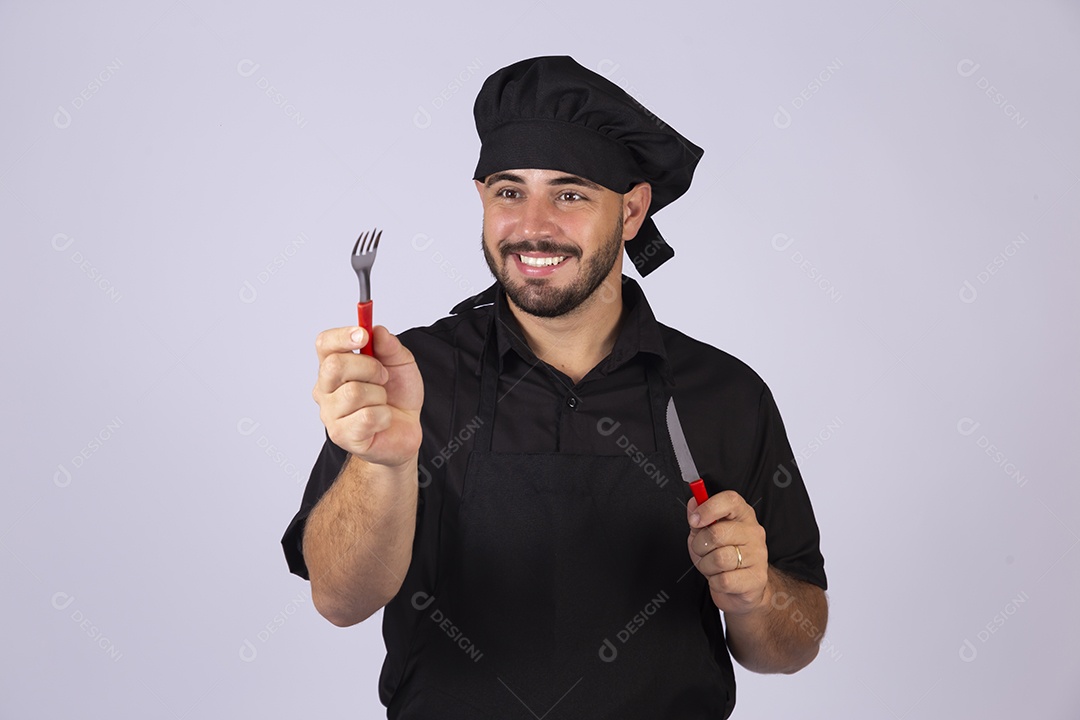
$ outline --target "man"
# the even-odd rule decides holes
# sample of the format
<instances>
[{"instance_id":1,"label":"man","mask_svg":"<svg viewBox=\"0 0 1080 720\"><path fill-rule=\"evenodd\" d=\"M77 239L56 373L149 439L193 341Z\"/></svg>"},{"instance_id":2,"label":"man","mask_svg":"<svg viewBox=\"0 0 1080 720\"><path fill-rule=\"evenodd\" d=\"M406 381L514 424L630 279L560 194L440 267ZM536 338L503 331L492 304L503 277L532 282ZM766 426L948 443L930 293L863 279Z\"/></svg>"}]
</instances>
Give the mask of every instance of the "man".
<instances>
[{"instance_id":1,"label":"man","mask_svg":"<svg viewBox=\"0 0 1080 720\"><path fill-rule=\"evenodd\" d=\"M358 328L329 329L318 336L319 373L314 392L328 436L297 515L282 541L292 570L310 580L318 612L340 627L358 623L383 608L387 651L379 692L391 718L724 718L735 704L732 657L757 672L795 672L814 659L826 621L825 576L813 513L770 391L754 372L734 358L656 322L636 282L622 276L624 246L644 276L673 255L652 221L653 213L685 193L702 152L612 83L563 56L517 62L487 78L474 107L482 148L474 180L484 208L482 248L497 283L431 327L409 330L397 338L379 326L371 338ZM669 397L675 399L695 462L712 496L699 507L680 477L664 416ZM352 352L372 341L374 358Z\"/></svg>"}]
</instances>

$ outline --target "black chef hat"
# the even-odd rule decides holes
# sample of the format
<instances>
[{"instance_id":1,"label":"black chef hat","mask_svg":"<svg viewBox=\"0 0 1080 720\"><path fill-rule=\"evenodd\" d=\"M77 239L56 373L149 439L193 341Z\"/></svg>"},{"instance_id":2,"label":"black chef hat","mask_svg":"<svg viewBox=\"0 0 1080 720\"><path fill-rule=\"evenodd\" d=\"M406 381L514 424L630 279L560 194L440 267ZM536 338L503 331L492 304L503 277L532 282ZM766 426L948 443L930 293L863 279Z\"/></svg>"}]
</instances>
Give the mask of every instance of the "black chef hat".
<instances>
[{"instance_id":1,"label":"black chef hat","mask_svg":"<svg viewBox=\"0 0 1080 720\"><path fill-rule=\"evenodd\" d=\"M475 122L482 146L474 178L481 181L490 174L506 170L531 168L557 170L580 176L621 194L643 180L652 186L652 199L648 215L636 237L626 243L626 251L643 277L674 255L650 217L686 192L703 152L611 81L565 56L526 59L495 72L484 82L474 105Z\"/></svg>"}]
</instances>

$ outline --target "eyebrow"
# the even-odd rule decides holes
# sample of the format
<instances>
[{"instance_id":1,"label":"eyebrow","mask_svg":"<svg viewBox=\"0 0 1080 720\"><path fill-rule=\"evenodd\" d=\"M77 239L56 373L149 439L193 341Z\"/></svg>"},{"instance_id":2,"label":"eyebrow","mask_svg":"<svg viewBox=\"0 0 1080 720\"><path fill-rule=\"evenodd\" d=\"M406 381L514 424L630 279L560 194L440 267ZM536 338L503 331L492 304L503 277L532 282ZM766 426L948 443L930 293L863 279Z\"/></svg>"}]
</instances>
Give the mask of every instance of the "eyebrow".
<instances>
[{"instance_id":1,"label":"eyebrow","mask_svg":"<svg viewBox=\"0 0 1080 720\"><path fill-rule=\"evenodd\" d=\"M546 183L550 186L579 185L594 190L599 190L603 188L599 185L579 176L566 174L551 179ZM485 181L485 186L489 187L497 182L504 181L512 182L522 184L526 184L522 177L510 172L500 172L490 175Z\"/></svg>"}]
</instances>

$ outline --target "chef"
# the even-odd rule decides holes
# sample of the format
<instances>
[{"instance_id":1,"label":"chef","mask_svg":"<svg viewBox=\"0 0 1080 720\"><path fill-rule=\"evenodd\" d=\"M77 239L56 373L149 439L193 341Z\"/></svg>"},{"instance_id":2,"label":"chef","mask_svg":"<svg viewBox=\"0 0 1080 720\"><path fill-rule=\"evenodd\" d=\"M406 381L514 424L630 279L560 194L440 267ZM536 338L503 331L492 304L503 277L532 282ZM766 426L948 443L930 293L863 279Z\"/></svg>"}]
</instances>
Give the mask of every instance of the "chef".
<instances>
[{"instance_id":1,"label":"chef","mask_svg":"<svg viewBox=\"0 0 1080 720\"><path fill-rule=\"evenodd\" d=\"M623 275L624 254L643 277L674 256L652 216L686 192L702 151L613 83L566 57L540 57L512 64L487 78L473 107L482 149L473 179L483 208L482 250L496 282L431 326L392 335L384 327L327 329L316 341L320 369L314 391L328 435L297 512L282 541L291 571L310 580L315 607L333 624L349 627L382 609L386 655L378 688L390 718L726 718L735 706L732 658L754 672L796 672L814 659L826 623L825 574L815 517L772 394L758 375L737 359L657 321L638 283ZM699 505L683 480L665 414L670 399L710 498ZM353 353L372 342L374 357Z\"/></svg>"}]
</instances>

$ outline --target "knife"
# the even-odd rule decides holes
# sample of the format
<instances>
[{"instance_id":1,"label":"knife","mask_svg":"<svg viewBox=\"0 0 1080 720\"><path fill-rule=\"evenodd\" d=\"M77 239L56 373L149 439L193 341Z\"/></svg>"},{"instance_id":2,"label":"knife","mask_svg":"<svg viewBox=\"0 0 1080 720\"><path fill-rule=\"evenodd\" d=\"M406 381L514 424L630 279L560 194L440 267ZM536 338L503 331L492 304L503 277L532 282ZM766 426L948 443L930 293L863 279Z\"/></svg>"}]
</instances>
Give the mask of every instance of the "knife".
<instances>
[{"instance_id":1,"label":"knife","mask_svg":"<svg viewBox=\"0 0 1080 720\"><path fill-rule=\"evenodd\" d=\"M693 494L700 507L709 497L703 481L699 475L690 452L686 438L679 421L673 397L668 402L666 413L666 421L681 476L684 481L688 483Z\"/></svg>"}]
</instances>

